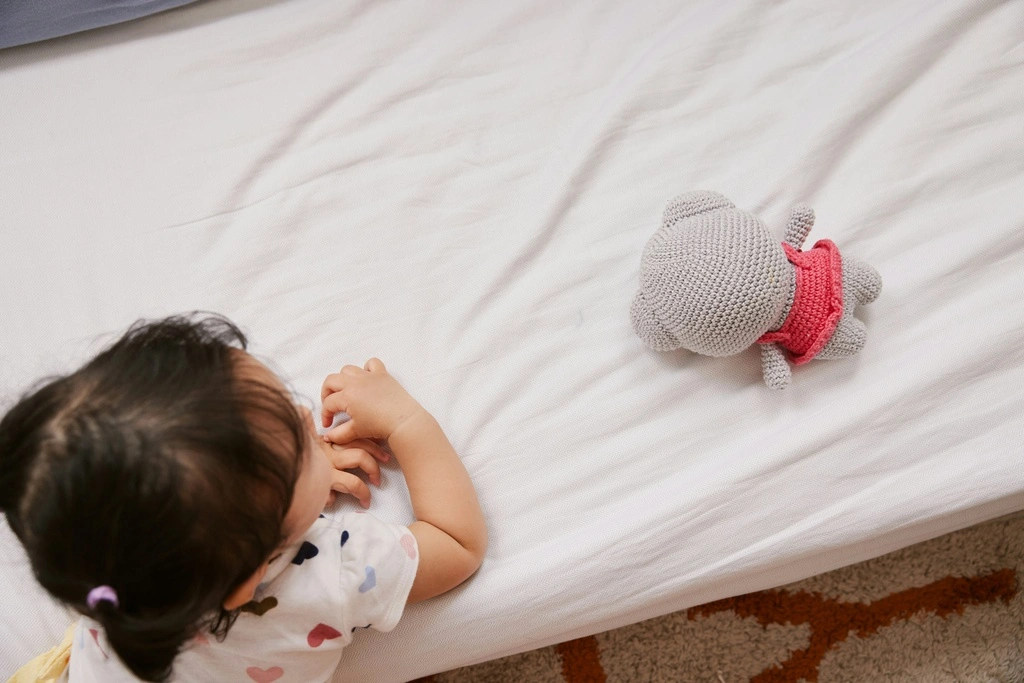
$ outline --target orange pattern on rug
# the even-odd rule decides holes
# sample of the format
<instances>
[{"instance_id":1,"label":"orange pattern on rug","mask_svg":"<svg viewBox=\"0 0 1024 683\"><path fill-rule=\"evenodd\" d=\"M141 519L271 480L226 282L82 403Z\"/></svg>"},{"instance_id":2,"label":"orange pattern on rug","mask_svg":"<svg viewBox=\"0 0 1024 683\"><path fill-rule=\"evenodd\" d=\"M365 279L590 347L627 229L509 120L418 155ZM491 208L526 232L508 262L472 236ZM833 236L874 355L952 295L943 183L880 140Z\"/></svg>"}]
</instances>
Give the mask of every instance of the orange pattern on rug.
<instances>
[{"instance_id":1,"label":"orange pattern on rug","mask_svg":"<svg viewBox=\"0 0 1024 683\"><path fill-rule=\"evenodd\" d=\"M953 613L962 614L965 607L999 601L1008 604L1018 592L1015 570L1005 569L972 578L948 577L924 586L901 591L869 603L850 603L824 597L817 593L798 592L792 593L782 590L767 591L730 598L693 608L686 612L689 619L730 610L742 618L754 616L763 627L772 624L809 624L811 631L809 647L793 652L789 659L764 671L750 679L750 683L794 683L802 678L811 683L817 683L819 665L827 652L853 634L862 638L875 634L879 629L925 610L944 618Z\"/></svg>"},{"instance_id":2,"label":"orange pattern on rug","mask_svg":"<svg viewBox=\"0 0 1024 683\"><path fill-rule=\"evenodd\" d=\"M600 661L600 650L597 640L593 635L579 639L562 643L557 646L557 650L562 660L562 672L566 683L606 683L606 676Z\"/></svg>"},{"instance_id":3,"label":"orange pattern on rug","mask_svg":"<svg viewBox=\"0 0 1024 683\"><path fill-rule=\"evenodd\" d=\"M847 602L814 592L775 589L726 599L691 608L684 613L689 621L730 610L739 618L753 618L764 627L771 625L809 625L810 639L807 647L791 652L788 659L762 671L749 679L749 683L818 683L819 668L827 653L851 637L869 638L883 628L921 613L931 613L944 619L952 614L963 614L965 607L1000 602L1008 605L1020 591L1015 569L1007 568L972 577L947 577L925 585L896 592L871 602ZM607 677L601 662L600 643L594 635L558 644L555 649L561 660L561 673L565 683L607 683ZM426 676L411 683L435 683L435 676Z\"/></svg>"}]
</instances>

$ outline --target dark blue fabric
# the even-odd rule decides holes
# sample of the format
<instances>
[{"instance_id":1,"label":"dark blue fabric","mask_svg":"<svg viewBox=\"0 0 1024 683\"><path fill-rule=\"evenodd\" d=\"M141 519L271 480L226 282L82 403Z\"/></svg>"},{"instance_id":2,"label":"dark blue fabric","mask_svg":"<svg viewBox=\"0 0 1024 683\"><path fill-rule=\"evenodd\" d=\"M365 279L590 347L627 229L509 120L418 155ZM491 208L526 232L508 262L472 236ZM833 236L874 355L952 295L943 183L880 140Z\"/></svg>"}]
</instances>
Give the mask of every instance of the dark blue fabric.
<instances>
[{"instance_id":1,"label":"dark blue fabric","mask_svg":"<svg viewBox=\"0 0 1024 683\"><path fill-rule=\"evenodd\" d=\"M0 0L0 48L25 44L131 20L190 3L196 0Z\"/></svg>"}]
</instances>

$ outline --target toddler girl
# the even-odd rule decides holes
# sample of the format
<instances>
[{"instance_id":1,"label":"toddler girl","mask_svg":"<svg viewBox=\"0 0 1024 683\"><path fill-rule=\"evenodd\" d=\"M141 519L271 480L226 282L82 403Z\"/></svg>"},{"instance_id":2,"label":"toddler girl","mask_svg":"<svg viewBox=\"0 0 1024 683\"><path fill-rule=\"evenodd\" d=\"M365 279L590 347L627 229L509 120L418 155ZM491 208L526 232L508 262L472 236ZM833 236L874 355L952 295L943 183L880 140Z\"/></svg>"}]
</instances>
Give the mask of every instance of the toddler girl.
<instances>
[{"instance_id":1,"label":"toddler girl","mask_svg":"<svg viewBox=\"0 0 1024 683\"><path fill-rule=\"evenodd\" d=\"M71 661L51 672L72 683L135 681L313 682L329 680L354 632L361 628L393 629L407 604L439 595L466 580L480 565L486 546L486 530L471 480L438 424L396 381L377 358L328 376L322 385L322 423L329 428L337 411L351 418L319 437L309 410L294 406L284 385L247 351L244 334L224 318L175 317L133 327L118 341L75 373L50 381L20 400L0 422L0 508L27 551L36 578L50 594L84 615L66 638ZM379 485L380 466L394 454L406 478L416 521L407 527L386 524L361 511L332 520L319 514L337 493L351 494L368 508L371 493L355 469Z\"/></svg>"}]
</instances>

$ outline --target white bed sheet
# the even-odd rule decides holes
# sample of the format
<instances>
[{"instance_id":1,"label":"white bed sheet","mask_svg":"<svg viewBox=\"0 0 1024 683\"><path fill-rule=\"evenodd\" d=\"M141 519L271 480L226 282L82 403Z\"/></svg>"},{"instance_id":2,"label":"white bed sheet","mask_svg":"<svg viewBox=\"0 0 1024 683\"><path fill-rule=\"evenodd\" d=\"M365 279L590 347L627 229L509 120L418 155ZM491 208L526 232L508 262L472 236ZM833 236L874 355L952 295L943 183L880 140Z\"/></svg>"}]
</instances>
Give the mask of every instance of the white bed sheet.
<instances>
[{"instance_id":1,"label":"white bed sheet","mask_svg":"<svg viewBox=\"0 0 1024 683\"><path fill-rule=\"evenodd\" d=\"M255 350L313 398L325 373L377 354L444 424L478 486L492 537L485 565L467 585L411 610L392 634L365 633L344 655L337 681L399 681L576 637L723 597L783 584L1024 507L1024 134L1024 3L919 1L846 3L722 1L440 3L313 0L220 0L76 37L0 52L0 312L3 322L0 379L6 401L43 374L68 370L135 319L195 309L222 311L251 332ZM791 388L779 395L762 386L755 350L727 360L650 352L634 337L627 319L641 252L670 196L694 188L717 189L781 230L792 202L810 203L819 217L810 239L828 237L882 272L884 294L864 312L870 340L858 358L798 368ZM58 639L67 617L42 596L4 525L0 677ZM372 509L387 520L408 521L411 513L400 474L389 469Z\"/></svg>"}]
</instances>

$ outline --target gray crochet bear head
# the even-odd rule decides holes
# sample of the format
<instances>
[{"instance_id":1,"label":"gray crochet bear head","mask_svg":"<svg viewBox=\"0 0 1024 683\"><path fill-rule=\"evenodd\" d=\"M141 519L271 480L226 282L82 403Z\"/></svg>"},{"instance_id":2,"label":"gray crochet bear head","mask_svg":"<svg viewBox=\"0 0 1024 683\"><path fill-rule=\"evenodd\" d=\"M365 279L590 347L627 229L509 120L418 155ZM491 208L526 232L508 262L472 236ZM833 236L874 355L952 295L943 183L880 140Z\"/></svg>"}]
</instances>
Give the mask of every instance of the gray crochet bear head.
<instances>
[{"instance_id":1,"label":"gray crochet bear head","mask_svg":"<svg viewBox=\"0 0 1024 683\"><path fill-rule=\"evenodd\" d=\"M840 359L857 353L866 341L866 327L853 315L857 306L872 302L881 292L881 278L870 265L842 256L832 242L822 239L806 252L800 250L813 224L814 214L808 207L797 205L792 211L784 242L779 243L759 218L739 209L717 192L699 191L682 194L667 204L660 230L648 241L642 256L639 289L631 306L631 320L636 333L649 347L662 352L682 348L709 356L732 356L756 343L760 345L765 383L773 389L784 389L791 380L790 364L799 365L813 359Z\"/></svg>"}]
</instances>

